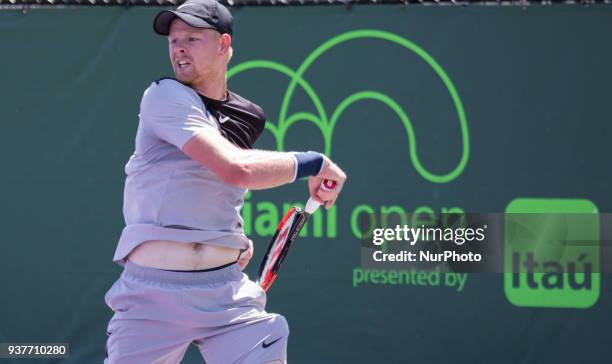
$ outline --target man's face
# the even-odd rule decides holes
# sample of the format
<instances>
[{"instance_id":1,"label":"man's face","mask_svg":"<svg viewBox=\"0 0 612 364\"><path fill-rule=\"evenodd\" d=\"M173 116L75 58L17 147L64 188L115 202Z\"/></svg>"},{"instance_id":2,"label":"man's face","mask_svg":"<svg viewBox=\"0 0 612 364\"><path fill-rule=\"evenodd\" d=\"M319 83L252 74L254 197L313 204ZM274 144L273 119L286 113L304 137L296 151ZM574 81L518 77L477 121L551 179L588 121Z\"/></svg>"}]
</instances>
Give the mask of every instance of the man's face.
<instances>
[{"instance_id":1,"label":"man's face","mask_svg":"<svg viewBox=\"0 0 612 364\"><path fill-rule=\"evenodd\" d=\"M221 35L214 30L191 27L181 20L177 18L171 24L168 38L169 44L169 55L176 78L180 81L187 84L193 84L203 80L212 73L218 72L223 66L221 54Z\"/></svg>"}]
</instances>

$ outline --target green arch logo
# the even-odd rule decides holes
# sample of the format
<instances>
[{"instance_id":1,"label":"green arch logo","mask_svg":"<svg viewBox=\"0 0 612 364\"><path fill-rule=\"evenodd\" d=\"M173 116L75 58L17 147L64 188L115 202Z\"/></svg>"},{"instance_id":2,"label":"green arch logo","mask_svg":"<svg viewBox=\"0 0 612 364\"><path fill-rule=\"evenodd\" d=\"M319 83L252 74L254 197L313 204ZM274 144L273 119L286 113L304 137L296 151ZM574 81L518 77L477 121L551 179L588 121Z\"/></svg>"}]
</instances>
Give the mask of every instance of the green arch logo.
<instances>
[{"instance_id":1,"label":"green arch logo","mask_svg":"<svg viewBox=\"0 0 612 364\"><path fill-rule=\"evenodd\" d=\"M331 156L332 150L332 139L335 127L343 113L348 107L357 102L364 100L374 100L382 103L394 111L404 126L408 140L410 160L417 171L423 178L433 183L447 183L458 177L464 169L469 158L469 134L465 114L461 100L452 82L442 67L423 49L407 39L386 31L365 29L347 32L333 37L322 44L309 54L296 71L281 63L268 60L252 60L241 63L228 70L227 79L249 70L262 69L277 71L289 77L290 83L283 96L277 124L267 121L266 127L274 136L278 150L284 150L284 141L286 133L291 126L299 121L305 121L310 122L318 127L322 134L325 148L324 153ZM380 92L372 90L363 90L350 95L340 102L329 117L326 112L322 102L313 88L303 77L308 68L323 54L339 44L362 38L371 38L387 41L401 46L413 52L426 62L439 77L447 89L453 101L460 124L462 143L462 150L459 162L450 172L441 174L432 173L424 167L418 157L416 138L411 121L400 105L390 97ZM303 89L316 109L316 113L301 111L288 115L288 110L294 91L298 86Z\"/></svg>"}]
</instances>

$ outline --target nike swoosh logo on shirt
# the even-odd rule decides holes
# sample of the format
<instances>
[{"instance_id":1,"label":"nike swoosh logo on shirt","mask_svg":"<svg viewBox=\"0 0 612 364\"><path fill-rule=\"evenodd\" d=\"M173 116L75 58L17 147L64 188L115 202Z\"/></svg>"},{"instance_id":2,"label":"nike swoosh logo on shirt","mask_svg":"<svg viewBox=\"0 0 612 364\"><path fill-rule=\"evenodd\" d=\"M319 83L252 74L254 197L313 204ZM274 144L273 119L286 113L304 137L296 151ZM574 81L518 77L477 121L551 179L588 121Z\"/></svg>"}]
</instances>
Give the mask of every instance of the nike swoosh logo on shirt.
<instances>
[{"instance_id":1,"label":"nike swoosh logo on shirt","mask_svg":"<svg viewBox=\"0 0 612 364\"><path fill-rule=\"evenodd\" d=\"M262 347L265 348L266 348L272 345L281 339L282 337L279 338L271 342L267 343L264 340L262 343Z\"/></svg>"},{"instance_id":2,"label":"nike swoosh logo on shirt","mask_svg":"<svg viewBox=\"0 0 612 364\"><path fill-rule=\"evenodd\" d=\"M222 114L219 118L219 122L222 124L229 120L229 117L225 116L222 116Z\"/></svg>"}]
</instances>

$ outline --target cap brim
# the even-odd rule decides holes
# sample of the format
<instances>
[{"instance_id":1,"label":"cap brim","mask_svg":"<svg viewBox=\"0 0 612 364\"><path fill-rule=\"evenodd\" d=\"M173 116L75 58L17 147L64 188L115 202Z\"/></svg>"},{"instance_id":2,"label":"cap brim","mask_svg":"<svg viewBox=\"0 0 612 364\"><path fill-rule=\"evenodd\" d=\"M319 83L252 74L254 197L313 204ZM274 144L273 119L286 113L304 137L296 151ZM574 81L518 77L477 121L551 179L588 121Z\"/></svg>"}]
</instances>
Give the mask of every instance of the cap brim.
<instances>
[{"instance_id":1,"label":"cap brim","mask_svg":"<svg viewBox=\"0 0 612 364\"><path fill-rule=\"evenodd\" d=\"M176 18L180 19L192 27L214 29L216 28L202 19L192 15L179 12L178 11L164 10L157 14L153 24L154 30L157 34L168 36L169 34L171 22Z\"/></svg>"}]
</instances>

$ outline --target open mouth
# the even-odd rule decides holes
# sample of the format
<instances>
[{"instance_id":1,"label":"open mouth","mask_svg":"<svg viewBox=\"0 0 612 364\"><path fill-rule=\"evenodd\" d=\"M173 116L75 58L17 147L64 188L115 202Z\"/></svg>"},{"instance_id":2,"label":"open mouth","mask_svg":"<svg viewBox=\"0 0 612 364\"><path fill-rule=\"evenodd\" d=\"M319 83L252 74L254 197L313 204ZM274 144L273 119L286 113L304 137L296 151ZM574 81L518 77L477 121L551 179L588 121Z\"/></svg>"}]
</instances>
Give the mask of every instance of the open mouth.
<instances>
[{"instance_id":1,"label":"open mouth","mask_svg":"<svg viewBox=\"0 0 612 364\"><path fill-rule=\"evenodd\" d=\"M186 61L178 61L176 64L178 69L183 69L188 67L192 64L190 62Z\"/></svg>"}]
</instances>

